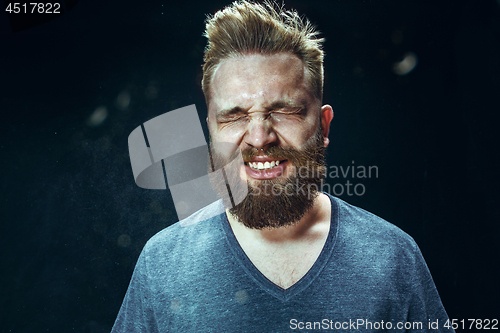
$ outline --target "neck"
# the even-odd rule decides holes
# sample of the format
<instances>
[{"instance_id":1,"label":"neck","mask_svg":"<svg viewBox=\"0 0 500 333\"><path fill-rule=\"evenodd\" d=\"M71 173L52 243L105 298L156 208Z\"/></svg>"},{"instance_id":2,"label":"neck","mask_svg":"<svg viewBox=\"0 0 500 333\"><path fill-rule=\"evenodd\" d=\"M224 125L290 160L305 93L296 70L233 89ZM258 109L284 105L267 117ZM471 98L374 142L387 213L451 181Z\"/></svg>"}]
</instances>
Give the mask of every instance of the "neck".
<instances>
[{"instance_id":1,"label":"neck","mask_svg":"<svg viewBox=\"0 0 500 333\"><path fill-rule=\"evenodd\" d=\"M325 230L329 230L331 214L331 205L330 200L327 195L320 193L315 199L313 205L296 224L283 227L271 229L251 229L242 224L236 217L226 210L227 217L233 231L237 239L253 239L268 243L292 243L298 241L306 240L311 237L315 238L318 234L324 234Z\"/></svg>"}]
</instances>

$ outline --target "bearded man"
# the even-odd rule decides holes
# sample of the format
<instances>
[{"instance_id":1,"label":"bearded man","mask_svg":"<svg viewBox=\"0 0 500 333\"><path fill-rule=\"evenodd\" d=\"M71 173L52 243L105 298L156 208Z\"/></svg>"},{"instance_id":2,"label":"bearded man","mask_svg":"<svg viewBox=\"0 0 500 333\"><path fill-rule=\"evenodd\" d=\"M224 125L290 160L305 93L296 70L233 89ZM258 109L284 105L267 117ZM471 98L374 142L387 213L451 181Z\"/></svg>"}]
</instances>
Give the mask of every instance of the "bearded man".
<instances>
[{"instance_id":1,"label":"bearded man","mask_svg":"<svg viewBox=\"0 0 500 333\"><path fill-rule=\"evenodd\" d=\"M112 332L284 332L290 330L340 330L453 331L444 327L448 319L422 255L412 238L393 225L371 214L320 191L325 172L324 153L329 143L328 134L333 115L331 106L322 104L323 78L323 54L317 33L308 21L301 19L296 12L283 10L270 4L264 5L240 1L218 12L207 21L205 34L208 39L202 84L208 108L207 120L214 160L223 161L227 152L218 151L216 143L231 143L241 152L245 162L234 176L244 180L248 187L248 196L241 202L224 213L189 226L178 223L158 233L146 245L140 257ZM201 215L215 208L211 205L202 210Z\"/></svg>"}]
</instances>

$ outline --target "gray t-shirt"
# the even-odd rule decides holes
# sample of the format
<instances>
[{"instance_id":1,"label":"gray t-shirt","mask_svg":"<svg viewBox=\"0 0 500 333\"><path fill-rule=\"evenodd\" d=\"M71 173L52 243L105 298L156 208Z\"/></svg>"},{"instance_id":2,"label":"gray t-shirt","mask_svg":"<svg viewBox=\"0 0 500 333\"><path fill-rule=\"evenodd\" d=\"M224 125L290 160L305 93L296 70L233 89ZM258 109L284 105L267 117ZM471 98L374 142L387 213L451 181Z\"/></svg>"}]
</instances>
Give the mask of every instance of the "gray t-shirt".
<instances>
[{"instance_id":1,"label":"gray t-shirt","mask_svg":"<svg viewBox=\"0 0 500 333\"><path fill-rule=\"evenodd\" d=\"M323 249L310 271L289 289L283 289L270 281L255 268L238 243L224 214L185 227L177 223L161 231L148 241L141 254L112 332L273 332L354 331L365 332L386 330L391 332L454 331L444 327L448 318L421 253L413 239L397 227L368 212L329 195L332 203L331 228Z\"/></svg>"}]
</instances>

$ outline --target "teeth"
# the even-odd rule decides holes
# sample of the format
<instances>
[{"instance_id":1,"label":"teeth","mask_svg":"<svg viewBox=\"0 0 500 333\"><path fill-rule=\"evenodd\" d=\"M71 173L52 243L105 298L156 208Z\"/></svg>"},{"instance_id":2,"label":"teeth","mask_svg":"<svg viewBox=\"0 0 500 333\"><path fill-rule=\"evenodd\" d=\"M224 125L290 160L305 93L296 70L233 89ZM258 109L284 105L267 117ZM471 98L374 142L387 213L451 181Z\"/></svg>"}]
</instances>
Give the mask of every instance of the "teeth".
<instances>
[{"instance_id":1,"label":"teeth","mask_svg":"<svg viewBox=\"0 0 500 333\"><path fill-rule=\"evenodd\" d=\"M273 161L271 162L263 162L265 163L259 162L248 162L248 166L254 169L262 170L267 169L271 169L279 165L280 162L278 161Z\"/></svg>"}]
</instances>

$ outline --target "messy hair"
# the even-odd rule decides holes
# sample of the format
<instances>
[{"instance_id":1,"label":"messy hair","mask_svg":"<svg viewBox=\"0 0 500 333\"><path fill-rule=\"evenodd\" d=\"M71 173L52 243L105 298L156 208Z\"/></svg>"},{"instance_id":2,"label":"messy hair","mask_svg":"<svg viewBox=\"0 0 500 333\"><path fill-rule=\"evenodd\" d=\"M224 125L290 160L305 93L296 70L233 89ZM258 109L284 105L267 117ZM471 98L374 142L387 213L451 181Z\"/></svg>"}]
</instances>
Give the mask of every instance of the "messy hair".
<instances>
[{"instance_id":1,"label":"messy hair","mask_svg":"<svg viewBox=\"0 0 500 333\"><path fill-rule=\"evenodd\" d=\"M307 18L301 18L295 10L285 10L274 3L267 1L262 4L240 0L207 18L204 36L209 39L205 50L202 83L202 87L208 107L210 97L210 85L214 74L222 60L240 55L256 53L267 54L274 54L286 52L293 54L303 61L309 73L311 89L315 96L321 101L323 90L323 61L324 53L322 49L323 38L317 38L319 33Z\"/></svg>"}]
</instances>

